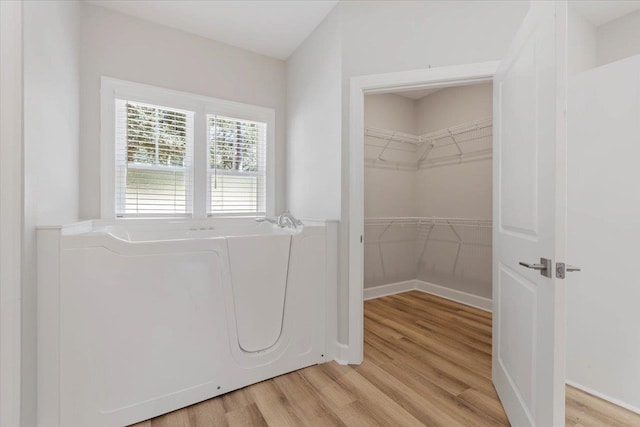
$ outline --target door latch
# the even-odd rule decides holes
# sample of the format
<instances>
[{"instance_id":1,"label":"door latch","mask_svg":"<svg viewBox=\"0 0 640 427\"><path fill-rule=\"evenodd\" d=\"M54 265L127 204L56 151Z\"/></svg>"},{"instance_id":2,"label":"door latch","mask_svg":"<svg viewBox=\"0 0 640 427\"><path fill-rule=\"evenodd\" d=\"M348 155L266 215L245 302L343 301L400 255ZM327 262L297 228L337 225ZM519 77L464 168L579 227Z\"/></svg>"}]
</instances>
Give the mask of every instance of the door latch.
<instances>
[{"instance_id":1,"label":"door latch","mask_svg":"<svg viewBox=\"0 0 640 427\"><path fill-rule=\"evenodd\" d=\"M573 272L580 271L582 270L578 267L567 265L564 263L556 263L556 277L562 279L566 278L565 277L567 272Z\"/></svg>"},{"instance_id":2,"label":"door latch","mask_svg":"<svg viewBox=\"0 0 640 427\"><path fill-rule=\"evenodd\" d=\"M519 262L519 265L532 269L540 271L541 275L548 278L552 278L552 260L544 258L540 258L540 263L538 264L522 262Z\"/></svg>"}]
</instances>

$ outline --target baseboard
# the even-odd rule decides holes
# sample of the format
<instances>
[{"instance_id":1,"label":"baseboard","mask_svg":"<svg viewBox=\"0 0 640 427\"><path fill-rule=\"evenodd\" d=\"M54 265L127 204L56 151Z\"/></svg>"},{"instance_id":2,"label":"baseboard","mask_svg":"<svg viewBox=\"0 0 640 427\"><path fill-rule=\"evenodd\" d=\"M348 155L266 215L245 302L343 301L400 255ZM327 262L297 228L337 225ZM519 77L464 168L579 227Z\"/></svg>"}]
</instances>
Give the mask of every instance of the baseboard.
<instances>
[{"instance_id":1,"label":"baseboard","mask_svg":"<svg viewBox=\"0 0 640 427\"><path fill-rule=\"evenodd\" d=\"M566 380L566 384L579 390L596 397L611 403L635 413L640 415L640 408L635 407L619 400L611 397L570 380Z\"/></svg>"},{"instance_id":2,"label":"baseboard","mask_svg":"<svg viewBox=\"0 0 640 427\"><path fill-rule=\"evenodd\" d=\"M421 291L427 293L447 299L480 309L485 311L492 312L492 300L490 299L438 285L423 281L416 280L416 289Z\"/></svg>"},{"instance_id":3,"label":"baseboard","mask_svg":"<svg viewBox=\"0 0 640 427\"><path fill-rule=\"evenodd\" d=\"M364 300L368 300L382 297L405 292L415 290L430 294L486 311L492 312L492 300L490 299L430 283L416 279L373 287L364 289Z\"/></svg>"},{"instance_id":4,"label":"baseboard","mask_svg":"<svg viewBox=\"0 0 640 427\"><path fill-rule=\"evenodd\" d=\"M336 346L335 357L334 359L338 364L343 365L348 365L349 363L349 349L348 345L337 342L336 341Z\"/></svg>"},{"instance_id":5,"label":"baseboard","mask_svg":"<svg viewBox=\"0 0 640 427\"><path fill-rule=\"evenodd\" d=\"M416 289L416 280L409 280L407 281L399 282L372 287L368 288L364 288L364 300L368 300L382 297L405 292Z\"/></svg>"}]
</instances>

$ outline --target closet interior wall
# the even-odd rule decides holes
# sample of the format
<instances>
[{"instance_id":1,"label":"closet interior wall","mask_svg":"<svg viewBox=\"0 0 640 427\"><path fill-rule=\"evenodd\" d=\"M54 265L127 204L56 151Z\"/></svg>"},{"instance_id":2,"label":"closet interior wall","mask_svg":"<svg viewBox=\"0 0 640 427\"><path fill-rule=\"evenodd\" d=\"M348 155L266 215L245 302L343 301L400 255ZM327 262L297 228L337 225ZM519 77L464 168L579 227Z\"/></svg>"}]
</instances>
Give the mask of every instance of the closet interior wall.
<instances>
[{"instance_id":1,"label":"closet interior wall","mask_svg":"<svg viewBox=\"0 0 640 427\"><path fill-rule=\"evenodd\" d=\"M364 244L365 268L364 287L370 288L414 279L491 299L491 270L492 166L491 155L464 158L450 162L417 165L418 161L429 148L430 141L419 141L423 136L437 134L450 129L484 120L489 126L460 136L463 151L475 146L491 152L491 120L492 114L492 85L488 83L439 89L417 99L397 94L378 94L365 96L365 186L365 229ZM446 138L436 144L444 144L441 148L433 149L427 158L456 154L458 148Z\"/></svg>"}]
</instances>

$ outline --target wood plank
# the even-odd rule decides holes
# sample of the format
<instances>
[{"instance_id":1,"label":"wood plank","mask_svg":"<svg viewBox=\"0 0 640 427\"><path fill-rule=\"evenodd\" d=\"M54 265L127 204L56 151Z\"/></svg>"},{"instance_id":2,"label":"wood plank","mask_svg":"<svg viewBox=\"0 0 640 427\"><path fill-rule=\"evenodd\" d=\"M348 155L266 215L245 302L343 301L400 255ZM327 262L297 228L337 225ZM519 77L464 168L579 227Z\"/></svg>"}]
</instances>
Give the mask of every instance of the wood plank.
<instances>
[{"instance_id":1,"label":"wood plank","mask_svg":"<svg viewBox=\"0 0 640 427\"><path fill-rule=\"evenodd\" d=\"M386 394L399 403L408 411L426 425L442 426L463 425L486 426L496 426L500 424L490 418L478 413L455 396L427 381L422 381L410 375L400 366L394 365L395 369L390 372L364 360L361 366L354 368Z\"/></svg>"},{"instance_id":2,"label":"wood plank","mask_svg":"<svg viewBox=\"0 0 640 427\"><path fill-rule=\"evenodd\" d=\"M242 388L225 394L221 396L221 399L226 413L227 412L231 412L238 409L241 409L252 404L253 402L252 398L247 394L246 388Z\"/></svg>"},{"instance_id":3,"label":"wood plank","mask_svg":"<svg viewBox=\"0 0 640 427\"><path fill-rule=\"evenodd\" d=\"M211 399L204 401L186 408L190 427L205 427L214 425L219 426L226 426L227 424L225 416L225 410L222 399Z\"/></svg>"},{"instance_id":4,"label":"wood plank","mask_svg":"<svg viewBox=\"0 0 640 427\"><path fill-rule=\"evenodd\" d=\"M355 401L349 403L349 404L338 409L337 414L348 427L388 427L388 424L384 424L382 420L376 418L374 414L370 411L368 406L359 401Z\"/></svg>"},{"instance_id":5,"label":"wood plank","mask_svg":"<svg viewBox=\"0 0 640 427\"><path fill-rule=\"evenodd\" d=\"M436 310L424 311L417 310L411 307L393 304L393 306L389 305L374 305L368 306L365 310L365 315L374 320L389 319L397 319L402 321L408 325L414 324L419 321L428 322L434 327L440 328L443 332L453 331L466 336L471 339L491 345L491 331L484 330L467 325L462 325L453 321L454 317L447 313L441 313Z\"/></svg>"},{"instance_id":6,"label":"wood plank","mask_svg":"<svg viewBox=\"0 0 640 427\"><path fill-rule=\"evenodd\" d=\"M567 408L567 418L573 422L585 426L640 426L640 415L627 410L597 397L588 394L571 386L567 386L566 390Z\"/></svg>"},{"instance_id":7,"label":"wood plank","mask_svg":"<svg viewBox=\"0 0 640 427\"><path fill-rule=\"evenodd\" d=\"M357 400L366 405L371 415L385 425L417 426L423 424L418 420L395 401L384 393L361 375L352 367L344 367L334 364L326 364L321 366L324 372L332 378L343 388L347 389L352 395L356 396Z\"/></svg>"},{"instance_id":8,"label":"wood plank","mask_svg":"<svg viewBox=\"0 0 640 427\"><path fill-rule=\"evenodd\" d=\"M509 422L503 407L496 395L491 397L481 392L474 389L468 389L459 395L459 398L463 400L480 411L488 415L503 425L509 425Z\"/></svg>"},{"instance_id":9,"label":"wood plank","mask_svg":"<svg viewBox=\"0 0 640 427\"><path fill-rule=\"evenodd\" d=\"M426 363L406 352L394 350L398 342L390 342L376 337L375 339L369 338L371 344L368 346L376 348L381 347L386 347L387 354L392 355L393 362L380 364L383 369L387 369L390 366L397 363L403 369L412 375L433 383L453 394L458 394L470 388L469 385L461 381L456 377L438 369L428 363ZM365 353L365 359L368 354Z\"/></svg>"},{"instance_id":10,"label":"wood plank","mask_svg":"<svg viewBox=\"0 0 640 427\"><path fill-rule=\"evenodd\" d=\"M419 426L483 426L508 425L508 421L491 381L491 313L417 291L412 291L365 302L364 321L365 360L361 366L343 366L334 362L313 366L247 387L138 424L135 427L264 426ZM571 427L640 426L640 416L568 386L566 425Z\"/></svg>"},{"instance_id":11,"label":"wood plank","mask_svg":"<svg viewBox=\"0 0 640 427\"><path fill-rule=\"evenodd\" d=\"M289 400L275 385L271 379L251 386L248 391L268 425L288 427L299 426L303 425L302 420L297 416L293 407Z\"/></svg>"},{"instance_id":12,"label":"wood plank","mask_svg":"<svg viewBox=\"0 0 640 427\"><path fill-rule=\"evenodd\" d=\"M191 427L189 417L186 409L182 409L175 411L153 419L151 421L151 427Z\"/></svg>"},{"instance_id":13,"label":"wood plank","mask_svg":"<svg viewBox=\"0 0 640 427\"><path fill-rule=\"evenodd\" d=\"M340 426L344 426L343 422L337 417L333 410L322 401L301 375L296 372L291 375L284 375L274 379L274 383L280 390L291 402L296 415L303 421L305 425Z\"/></svg>"},{"instance_id":14,"label":"wood plank","mask_svg":"<svg viewBox=\"0 0 640 427\"><path fill-rule=\"evenodd\" d=\"M227 425L230 427L244 427L248 426L263 427L269 426L254 402L241 408L235 409L225 414Z\"/></svg>"},{"instance_id":15,"label":"wood plank","mask_svg":"<svg viewBox=\"0 0 640 427\"><path fill-rule=\"evenodd\" d=\"M356 398L347 390L341 387L329 377L324 374L319 366L315 366L299 371L300 375L309 383L324 402L335 411L343 406L344 406L356 401Z\"/></svg>"}]
</instances>

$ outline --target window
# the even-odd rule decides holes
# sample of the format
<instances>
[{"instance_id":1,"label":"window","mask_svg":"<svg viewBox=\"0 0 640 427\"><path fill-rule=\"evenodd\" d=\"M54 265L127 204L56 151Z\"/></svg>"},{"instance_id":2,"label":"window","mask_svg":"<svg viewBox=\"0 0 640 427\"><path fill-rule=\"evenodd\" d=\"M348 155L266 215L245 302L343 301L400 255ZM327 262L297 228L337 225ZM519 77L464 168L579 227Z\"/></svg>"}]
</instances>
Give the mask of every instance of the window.
<instances>
[{"instance_id":1,"label":"window","mask_svg":"<svg viewBox=\"0 0 640 427\"><path fill-rule=\"evenodd\" d=\"M274 113L270 109L214 99L106 78L102 79L102 149L101 197L103 218L152 217L262 216L273 213L273 178L272 173Z\"/></svg>"},{"instance_id":2,"label":"window","mask_svg":"<svg viewBox=\"0 0 640 427\"><path fill-rule=\"evenodd\" d=\"M192 214L193 132L193 112L179 110L116 99L116 216L185 216Z\"/></svg>"},{"instance_id":3,"label":"window","mask_svg":"<svg viewBox=\"0 0 640 427\"><path fill-rule=\"evenodd\" d=\"M210 193L208 210L210 214L239 214L246 213L265 214L265 145L266 125L262 123L235 119L227 117L208 115L207 119L208 127L209 161L208 181Z\"/></svg>"}]
</instances>

